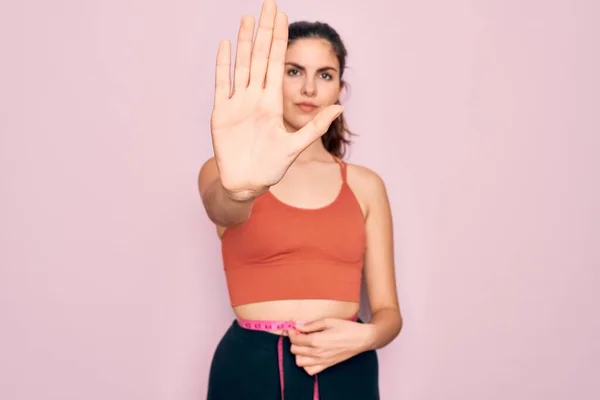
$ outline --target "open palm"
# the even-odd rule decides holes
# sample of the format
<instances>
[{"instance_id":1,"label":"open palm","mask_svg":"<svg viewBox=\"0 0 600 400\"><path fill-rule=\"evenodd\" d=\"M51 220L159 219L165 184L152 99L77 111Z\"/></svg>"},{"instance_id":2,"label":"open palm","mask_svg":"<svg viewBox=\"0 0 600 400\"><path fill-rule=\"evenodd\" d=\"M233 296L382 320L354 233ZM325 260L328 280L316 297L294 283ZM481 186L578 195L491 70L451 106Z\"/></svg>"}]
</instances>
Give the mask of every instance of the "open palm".
<instances>
[{"instance_id":1,"label":"open palm","mask_svg":"<svg viewBox=\"0 0 600 400\"><path fill-rule=\"evenodd\" d=\"M245 16L240 23L234 71L233 88L230 75L231 63L231 45L229 41L221 41L217 55L216 78L214 105L211 117L211 130L213 147L222 185L232 198L242 201L258 196L281 180L297 156L307 147L325 133L330 125L342 112L342 107L338 105L329 106L316 115L313 120L297 132L291 133L286 130L283 121L283 107L282 88L285 59L288 42L288 23L286 15L277 11L275 0L265 0L262 7L255 42L253 43L255 22L253 16Z\"/></svg>"}]
</instances>

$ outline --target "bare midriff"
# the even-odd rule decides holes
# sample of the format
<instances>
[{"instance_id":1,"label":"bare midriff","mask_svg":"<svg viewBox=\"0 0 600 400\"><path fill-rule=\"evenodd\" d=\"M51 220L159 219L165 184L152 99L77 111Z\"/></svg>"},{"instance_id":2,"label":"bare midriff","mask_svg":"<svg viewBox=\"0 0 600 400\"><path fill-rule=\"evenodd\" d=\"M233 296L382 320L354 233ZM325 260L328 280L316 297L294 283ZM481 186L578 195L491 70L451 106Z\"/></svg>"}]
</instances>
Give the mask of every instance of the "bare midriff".
<instances>
[{"instance_id":1,"label":"bare midriff","mask_svg":"<svg viewBox=\"0 0 600 400\"><path fill-rule=\"evenodd\" d=\"M339 301L335 300L308 299L304 300L280 300L246 304L234 307L233 310L237 317L244 319L255 320L268 320L287 321L308 322L324 318L330 318L349 319L355 316L359 310L360 304L356 302ZM274 330L271 333L280 334L285 334L285 332Z\"/></svg>"}]
</instances>

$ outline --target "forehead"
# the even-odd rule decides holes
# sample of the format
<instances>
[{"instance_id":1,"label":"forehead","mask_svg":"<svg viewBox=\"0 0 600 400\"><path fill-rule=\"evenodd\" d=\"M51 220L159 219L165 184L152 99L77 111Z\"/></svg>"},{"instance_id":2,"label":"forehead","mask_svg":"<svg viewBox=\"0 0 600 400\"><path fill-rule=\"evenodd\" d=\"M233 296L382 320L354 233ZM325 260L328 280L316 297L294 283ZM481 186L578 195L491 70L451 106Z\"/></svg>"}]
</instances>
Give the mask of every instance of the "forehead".
<instances>
[{"instance_id":1,"label":"forehead","mask_svg":"<svg viewBox=\"0 0 600 400\"><path fill-rule=\"evenodd\" d=\"M336 68L339 67L337 58L330 43L326 40L318 38L306 38L304 39L299 39L289 45L286 54L286 62L290 62L299 64L308 68L319 68L325 65L329 65Z\"/></svg>"}]
</instances>

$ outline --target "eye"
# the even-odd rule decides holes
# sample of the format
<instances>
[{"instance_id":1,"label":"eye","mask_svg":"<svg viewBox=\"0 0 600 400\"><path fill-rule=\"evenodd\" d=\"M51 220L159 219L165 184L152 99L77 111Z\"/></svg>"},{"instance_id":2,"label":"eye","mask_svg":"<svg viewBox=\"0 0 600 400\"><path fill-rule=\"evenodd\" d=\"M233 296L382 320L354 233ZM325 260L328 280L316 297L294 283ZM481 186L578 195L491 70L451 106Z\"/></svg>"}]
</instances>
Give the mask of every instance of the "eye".
<instances>
[{"instance_id":1,"label":"eye","mask_svg":"<svg viewBox=\"0 0 600 400\"><path fill-rule=\"evenodd\" d=\"M288 70L288 75L293 76L295 76L299 74L300 73L298 69L293 69L293 68Z\"/></svg>"},{"instance_id":2,"label":"eye","mask_svg":"<svg viewBox=\"0 0 600 400\"><path fill-rule=\"evenodd\" d=\"M333 78L331 74L324 72L326 73L322 73L321 77L327 80L331 80Z\"/></svg>"}]
</instances>

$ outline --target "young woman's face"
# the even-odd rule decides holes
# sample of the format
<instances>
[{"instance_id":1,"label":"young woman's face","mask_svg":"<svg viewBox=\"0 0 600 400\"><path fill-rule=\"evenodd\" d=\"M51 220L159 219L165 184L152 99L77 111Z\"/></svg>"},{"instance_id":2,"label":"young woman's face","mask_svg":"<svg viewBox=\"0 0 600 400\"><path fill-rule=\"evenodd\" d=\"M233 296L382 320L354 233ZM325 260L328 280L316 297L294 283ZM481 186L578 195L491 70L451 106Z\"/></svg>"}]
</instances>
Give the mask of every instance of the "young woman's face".
<instances>
[{"instance_id":1,"label":"young woman's face","mask_svg":"<svg viewBox=\"0 0 600 400\"><path fill-rule=\"evenodd\" d=\"M339 97L342 87L339 72L339 62L329 42L323 39L312 38L308 39L298 39L289 46L287 50L283 84L283 104L284 120L288 128L292 130L298 130L311 121L318 112L329 105L335 104Z\"/></svg>"}]
</instances>

